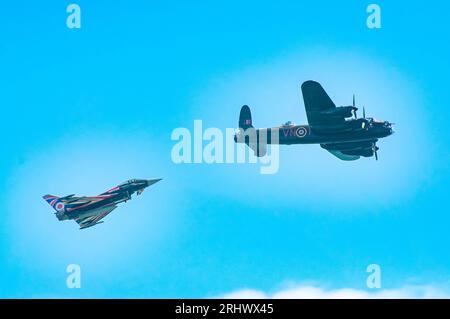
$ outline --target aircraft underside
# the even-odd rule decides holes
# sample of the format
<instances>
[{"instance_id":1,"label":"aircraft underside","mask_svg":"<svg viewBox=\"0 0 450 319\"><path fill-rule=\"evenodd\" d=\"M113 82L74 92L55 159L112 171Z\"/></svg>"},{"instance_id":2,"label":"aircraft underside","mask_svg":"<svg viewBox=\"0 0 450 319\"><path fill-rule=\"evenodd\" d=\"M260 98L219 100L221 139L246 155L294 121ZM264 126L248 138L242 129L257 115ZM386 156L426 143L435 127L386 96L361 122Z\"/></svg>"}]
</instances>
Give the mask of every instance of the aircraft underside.
<instances>
[{"instance_id":1,"label":"aircraft underside","mask_svg":"<svg viewBox=\"0 0 450 319\"><path fill-rule=\"evenodd\" d=\"M348 161L352 160L356 160L360 158L360 156L367 157L371 157L375 155L378 148L376 145L378 138L372 135L359 132L351 134L335 134L334 136L324 135L318 135L311 133L303 137L293 136L288 137L282 136L277 138L271 137L267 137L267 130L265 130L261 136L259 131L256 138L252 139L257 141L253 143L251 138L246 139L246 143L250 148L254 150L256 156L264 156L267 151L267 145L273 144L278 145L311 144L320 144L321 147L340 159Z\"/></svg>"}]
</instances>

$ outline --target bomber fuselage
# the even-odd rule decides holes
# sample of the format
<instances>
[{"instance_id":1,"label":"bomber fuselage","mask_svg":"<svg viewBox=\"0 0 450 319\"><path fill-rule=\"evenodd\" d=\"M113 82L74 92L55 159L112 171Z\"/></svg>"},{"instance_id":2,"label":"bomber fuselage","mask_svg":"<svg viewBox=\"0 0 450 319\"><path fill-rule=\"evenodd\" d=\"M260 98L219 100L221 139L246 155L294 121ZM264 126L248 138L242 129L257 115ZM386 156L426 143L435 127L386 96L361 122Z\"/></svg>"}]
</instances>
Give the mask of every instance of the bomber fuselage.
<instances>
[{"instance_id":1,"label":"bomber fuselage","mask_svg":"<svg viewBox=\"0 0 450 319\"><path fill-rule=\"evenodd\" d=\"M296 125L288 124L277 127L258 129L247 129L244 133L241 129L235 136L235 142L248 143L252 139L252 134L256 134L259 142L270 144L288 145L293 144L323 144L368 141L376 140L391 135L393 131L390 123L386 122L376 121L372 119L347 120L346 126L334 127L329 126L325 129L318 127L313 128L308 125Z\"/></svg>"}]
</instances>

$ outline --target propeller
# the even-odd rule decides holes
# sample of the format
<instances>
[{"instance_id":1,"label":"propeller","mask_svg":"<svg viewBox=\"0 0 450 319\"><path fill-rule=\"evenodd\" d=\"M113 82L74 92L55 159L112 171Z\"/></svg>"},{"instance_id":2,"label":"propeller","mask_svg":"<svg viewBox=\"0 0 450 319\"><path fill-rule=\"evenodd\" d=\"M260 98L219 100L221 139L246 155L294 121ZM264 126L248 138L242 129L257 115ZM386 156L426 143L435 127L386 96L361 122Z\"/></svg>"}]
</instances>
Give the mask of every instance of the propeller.
<instances>
[{"instance_id":1,"label":"propeller","mask_svg":"<svg viewBox=\"0 0 450 319\"><path fill-rule=\"evenodd\" d=\"M365 120L366 116L365 112L365 108L363 105L363 117Z\"/></svg>"},{"instance_id":2,"label":"propeller","mask_svg":"<svg viewBox=\"0 0 450 319\"><path fill-rule=\"evenodd\" d=\"M375 158L378 162L378 157L377 152L379 149L376 145L375 141L372 145L372 149L375 156Z\"/></svg>"},{"instance_id":3,"label":"propeller","mask_svg":"<svg viewBox=\"0 0 450 319\"><path fill-rule=\"evenodd\" d=\"M357 108L355 106L355 94L353 94L353 98L352 102L353 110L354 119L357 119Z\"/></svg>"}]
</instances>

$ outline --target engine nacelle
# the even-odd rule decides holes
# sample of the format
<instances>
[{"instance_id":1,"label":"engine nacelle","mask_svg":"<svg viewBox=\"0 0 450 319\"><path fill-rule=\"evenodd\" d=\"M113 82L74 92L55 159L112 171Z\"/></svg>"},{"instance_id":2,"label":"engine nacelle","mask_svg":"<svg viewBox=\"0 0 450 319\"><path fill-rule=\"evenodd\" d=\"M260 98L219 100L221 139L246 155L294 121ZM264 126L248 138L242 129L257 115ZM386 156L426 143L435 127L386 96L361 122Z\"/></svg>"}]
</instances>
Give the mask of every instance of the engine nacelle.
<instances>
[{"instance_id":1,"label":"engine nacelle","mask_svg":"<svg viewBox=\"0 0 450 319\"><path fill-rule=\"evenodd\" d=\"M334 108L325 110L320 113L333 116L342 117L346 118L353 117L355 113L358 109L356 107L352 106L342 106Z\"/></svg>"},{"instance_id":2,"label":"engine nacelle","mask_svg":"<svg viewBox=\"0 0 450 319\"><path fill-rule=\"evenodd\" d=\"M341 124L331 125L323 125L325 126L316 125L310 128L315 134L334 134L341 133L356 132L368 130L370 123L367 119L354 119L345 121Z\"/></svg>"}]
</instances>

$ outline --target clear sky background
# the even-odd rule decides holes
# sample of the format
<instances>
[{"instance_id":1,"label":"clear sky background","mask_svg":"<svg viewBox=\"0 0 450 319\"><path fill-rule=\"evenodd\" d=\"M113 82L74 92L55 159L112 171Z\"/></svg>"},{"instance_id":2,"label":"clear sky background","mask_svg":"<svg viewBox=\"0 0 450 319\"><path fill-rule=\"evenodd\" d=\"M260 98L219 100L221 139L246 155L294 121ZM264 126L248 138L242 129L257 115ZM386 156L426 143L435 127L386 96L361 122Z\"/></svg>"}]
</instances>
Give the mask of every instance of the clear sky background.
<instances>
[{"instance_id":1,"label":"clear sky background","mask_svg":"<svg viewBox=\"0 0 450 319\"><path fill-rule=\"evenodd\" d=\"M448 190L449 184L449 107L450 47L447 17L450 7L442 1L377 1L382 10L382 28L374 31L366 28L366 1L150 1L80 1L82 26L78 31L66 28L66 6L70 3L49 1L0 3L0 133L2 137L0 176L0 297L213 297L244 289L253 289L269 293L296 285L313 285L327 290L349 288L366 291L367 265L377 263L382 269L382 289L396 289L410 285L433 286L448 292L450 271ZM365 105L367 115L396 122L394 135L379 142L379 162L372 158L343 163L316 145L288 146L280 148L280 169L276 175L261 175L256 164L174 164L171 159L171 131L179 126L192 129L194 119L202 119L204 127L236 127L239 110L243 103L251 106L256 127L274 126L289 120L307 123L299 85L309 79L319 80L337 105L349 105L354 92L358 106ZM41 196L48 193L58 195L96 195L130 178L164 178L139 197L119 207L100 225L81 232L73 221L59 222ZM73 263L81 265L82 289L66 288L66 265Z\"/></svg>"}]
</instances>

